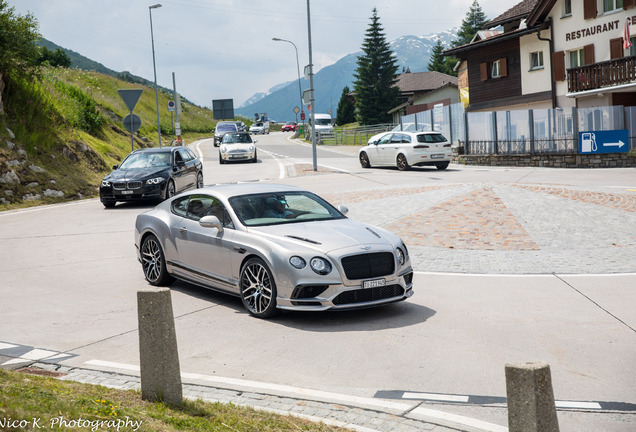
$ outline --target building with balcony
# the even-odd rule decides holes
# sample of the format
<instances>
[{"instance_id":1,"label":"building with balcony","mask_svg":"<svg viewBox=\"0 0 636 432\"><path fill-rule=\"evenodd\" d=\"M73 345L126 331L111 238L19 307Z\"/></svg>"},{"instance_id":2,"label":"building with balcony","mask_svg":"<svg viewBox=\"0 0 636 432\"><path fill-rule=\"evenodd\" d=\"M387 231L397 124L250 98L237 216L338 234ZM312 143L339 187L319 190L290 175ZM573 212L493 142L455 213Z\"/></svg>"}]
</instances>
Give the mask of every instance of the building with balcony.
<instances>
[{"instance_id":1,"label":"building with balcony","mask_svg":"<svg viewBox=\"0 0 636 432\"><path fill-rule=\"evenodd\" d=\"M468 111L479 111L610 106L636 106L636 34L636 0L524 0L489 22L484 30L476 35L471 43L445 51L445 55L452 55L460 59L459 86Z\"/></svg>"}]
</instances>

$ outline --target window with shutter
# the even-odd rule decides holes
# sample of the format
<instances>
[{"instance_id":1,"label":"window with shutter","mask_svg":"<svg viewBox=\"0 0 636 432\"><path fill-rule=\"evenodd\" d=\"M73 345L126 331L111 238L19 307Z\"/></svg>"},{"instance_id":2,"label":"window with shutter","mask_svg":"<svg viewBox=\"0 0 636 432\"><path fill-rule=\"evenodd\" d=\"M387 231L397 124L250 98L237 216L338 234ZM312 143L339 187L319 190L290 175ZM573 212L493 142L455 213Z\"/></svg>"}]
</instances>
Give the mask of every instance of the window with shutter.
<instances>
[{"instance_id":1,"label":"window with shutter","mask_svg":"<svg viewBox=\"0 0 636 432\"><path fill-rule=\"evenodd\" d=\"M562 51L552 53L553 77L554 81L565 81L565 53Z\"/></svg>"},{"instance_id":2,"label":"window with shutter","mask_svg":"<svg viewBox=\"0 0 636 432\"><path fill-rule=\"evenodd\" d=\"M507 62L506 58L503 58L499 60L500 66L500 75L501 77L505 77L508 75L507 70Z\"/></svg>"},{"instance_id":3,"label":"window with shutter","mask_svg":"<svg viewBox=\"0 0 636 432\"><path fill-rule=\"evenodd\" d=\"M597 1L595 0L584 0L584 18L587 19L595 19L597 16Z\"/></svg>"},{"instance_id":4,"label":"window with shutter","mask_svg":"<svg viewBox=\"0 0 636 432\"><path fill-rule=\"evenodd\" d=\"M488 78L488 64L486 63L481 63L480 66L480 77L481 81L486 81Z\"/></svg>"},{"instance_id":5,"label":"window with shutter","mask_svg":"<svg viewBox=\"0 0 636 432\"><path fill-rule=\"evenodd\" d=\"M590 65L594 63L595 62L594 55L594 45L590 44L591 45L586 45L584 48L584 57L585 65Z\"/></svg>"},{"instance_id":6,"label":"window with shutter","mask_svg":"<svg viewBox=\"0 0 636 432\"><path fill-rule=\"evenodd\" d=\"M623 57L623 38L616 38L610 40L610 59L618 59Z\"/></svg>"}]
</instances>

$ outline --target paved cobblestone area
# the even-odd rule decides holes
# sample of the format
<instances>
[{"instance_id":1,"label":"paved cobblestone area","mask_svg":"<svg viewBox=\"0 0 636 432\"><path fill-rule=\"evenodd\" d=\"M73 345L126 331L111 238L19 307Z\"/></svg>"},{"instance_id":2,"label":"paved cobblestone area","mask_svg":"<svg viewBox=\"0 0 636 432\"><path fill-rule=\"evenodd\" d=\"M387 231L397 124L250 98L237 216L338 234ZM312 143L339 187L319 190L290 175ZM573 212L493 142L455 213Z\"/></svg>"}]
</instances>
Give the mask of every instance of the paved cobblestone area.
<instances>
[{"instance_id":1,"label":"paved cobblestone area","mask_svg":"<svg viewBox=\"0 0 636 432\"><path fill-rule=\"evenodd\" d=\"M611 193L600 190L588 190L560 185L502 184L460 184L440 186L392 188L381 188L360 192L324 194L325 198L335 204L345 204L349 209L350 217L389 229L402 237L409 246L414 267L417 271L489 274L599 274L636 272L636 193Z\"/></svg>"}]
</instances>

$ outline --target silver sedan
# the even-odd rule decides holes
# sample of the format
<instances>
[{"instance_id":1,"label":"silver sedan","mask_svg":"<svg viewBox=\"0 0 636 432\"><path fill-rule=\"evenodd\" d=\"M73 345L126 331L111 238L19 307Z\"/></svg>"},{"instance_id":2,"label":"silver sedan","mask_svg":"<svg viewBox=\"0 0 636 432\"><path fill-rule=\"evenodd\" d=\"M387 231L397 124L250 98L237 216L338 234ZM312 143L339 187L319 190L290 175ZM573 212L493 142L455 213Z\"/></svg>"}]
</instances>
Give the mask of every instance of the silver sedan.
<instances>
[{"instance_id":1,"label":"silver sedan","mask_svg":"<svg viewBox=\"0 0 636 432\"><path fill-rule=\"evenodd\" d=\"M349 309L371 307L404 300L412 295L413 272L407 248L398 236L383 229L351 220L345 216L347 209L343 205L336 208L318 196L302 189L284 185L260 184L235 184L208 187L177 196L138 216L136 220L135 243L145 277L150 284L158 286L169 285L175 278L240 297L248 313L260 318L268 318L280 310L322 311L329 309Z\"/></svg>"}]
</instances>

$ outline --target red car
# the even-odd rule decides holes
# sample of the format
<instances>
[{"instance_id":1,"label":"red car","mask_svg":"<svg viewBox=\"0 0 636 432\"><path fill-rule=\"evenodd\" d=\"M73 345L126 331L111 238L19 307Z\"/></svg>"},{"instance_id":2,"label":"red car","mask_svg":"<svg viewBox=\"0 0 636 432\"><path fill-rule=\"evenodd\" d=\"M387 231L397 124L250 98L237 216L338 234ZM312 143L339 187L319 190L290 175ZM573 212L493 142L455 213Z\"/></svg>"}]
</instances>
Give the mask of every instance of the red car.
<instances>
[{"instance_id":1,"label":"red car","mask_svg":"<svg viewBox=\"0 0 636 432\"><path fill-rule=\"evenodd\" d=\"M297 128L297 123L295 122L287 122L286 124L282 126L282 130L283 132L287 132L289 131L291 132L295 132Z\"/></svg>"}]
</instances>

